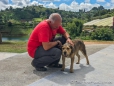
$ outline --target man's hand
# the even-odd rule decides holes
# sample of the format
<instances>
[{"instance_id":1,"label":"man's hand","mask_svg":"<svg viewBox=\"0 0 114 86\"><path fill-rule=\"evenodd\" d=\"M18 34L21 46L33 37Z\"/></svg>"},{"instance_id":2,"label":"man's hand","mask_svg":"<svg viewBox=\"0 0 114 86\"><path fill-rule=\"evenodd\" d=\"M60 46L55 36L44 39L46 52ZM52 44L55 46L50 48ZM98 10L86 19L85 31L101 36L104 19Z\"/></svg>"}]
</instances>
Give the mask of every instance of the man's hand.
<instances>
[{"instance_id":1,"label":"man's hand","mask_svg":"<svg viewBox=\"0 0 114 86\"><path fill-rule=\"evenodd\" d=\"M66 42L70 43L73 47L74 45L71 39L69 37Z\"/></svg>"},{"instance_id":2,"label":"man's hand","mask_svg":"<svg viewBox=\"0 0 114 86\"><path fill-rule=\"evenodd\" d=\"M58 46L61 48L62 47L62 43L58 40L57 39Z\"/></svg>"}]
</instances>

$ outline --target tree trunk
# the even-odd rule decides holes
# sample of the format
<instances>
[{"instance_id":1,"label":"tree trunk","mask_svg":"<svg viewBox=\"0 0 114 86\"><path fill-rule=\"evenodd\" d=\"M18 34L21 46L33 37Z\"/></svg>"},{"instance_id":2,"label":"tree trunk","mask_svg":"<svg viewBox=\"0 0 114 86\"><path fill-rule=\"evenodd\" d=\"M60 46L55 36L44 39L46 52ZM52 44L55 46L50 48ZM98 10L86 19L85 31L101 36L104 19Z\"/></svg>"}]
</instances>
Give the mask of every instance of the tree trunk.
<instances>
[{"instance_id":1,"label":"tree trunk","mask_svg":"<svg viewBox=\"0 0 114 86\"><path fill-rule=\"evenodd\" d=\"M2 42L2 33L0 31L0 45Z\"/></svg>"}]
</instances>

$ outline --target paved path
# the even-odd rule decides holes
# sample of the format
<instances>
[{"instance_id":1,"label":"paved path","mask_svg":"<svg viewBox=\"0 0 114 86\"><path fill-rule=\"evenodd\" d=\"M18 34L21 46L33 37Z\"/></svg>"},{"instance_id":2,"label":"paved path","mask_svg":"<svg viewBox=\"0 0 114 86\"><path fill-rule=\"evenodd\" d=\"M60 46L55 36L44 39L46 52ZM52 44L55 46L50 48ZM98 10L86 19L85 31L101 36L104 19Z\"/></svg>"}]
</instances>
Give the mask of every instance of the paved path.
<instances>
[{"instance_id":1,"label":"paved path","mask_svg":"<svg viewBox=\"0 0 114 86\"><path fill-rule=\"evenodd\" d=\"M58 71L39 80L27 86L114 86L114 45L112 45L94 54L89 56L90 64L92 65L85 65L85 59L83 59L81 60L81 64L77 65L78 64L74 64L74 73L69 73L69 66L67 67L66 68L64 72Z\"/></svg>"},{"instance_id":2,"label":"paved path","mask_svg":"<svg viewBox=\"0 0 114 86\"><path fill-rule=\"evenodd\" d=\"M55 69L51 68L48 68L48 71L44 72L40 72L35 70L31 65L32 58L29 57L27 53L28 52L20 54L14 53L12 53L13 56L10 56L11 55L11 52L9 56L9 54L10 53L0 53L0 58L2 58L2 60L0 60L0 86L26 86L30 84L47 76L61 69L53 68ZM91 45L86 45L86 47L88 55L89 56L97 52L98 51L103 49L111 45L105 44L89 44ZM66 62L66 66L69 66L70 64L70 59L67 59ZM82 60L81 63L82 64L84 65L85 64L85 60L84 59L84 64ZM81 59L83 60L84 56L82 55L81 54ZM83 70L84 68L85 67L80 68ZM66 71L66 74L68 71L70 70ZM81 65L76 65L79 66ZM80 67L75 67L78 68ZM76 58L75 60L77 60ZM79 74L80 76L80 73Z\"/></svg>"},{"instance_id":3,"label":"paved path","mask_svg":"<svg viewBox=\"0 0 114 86\"><path fill-rule=\"evenodd\" d=\"M14 53L4 52L0 52L0 60L3 60L10 57L17 55L19 53Z\"/></svg>"}]
</instances>

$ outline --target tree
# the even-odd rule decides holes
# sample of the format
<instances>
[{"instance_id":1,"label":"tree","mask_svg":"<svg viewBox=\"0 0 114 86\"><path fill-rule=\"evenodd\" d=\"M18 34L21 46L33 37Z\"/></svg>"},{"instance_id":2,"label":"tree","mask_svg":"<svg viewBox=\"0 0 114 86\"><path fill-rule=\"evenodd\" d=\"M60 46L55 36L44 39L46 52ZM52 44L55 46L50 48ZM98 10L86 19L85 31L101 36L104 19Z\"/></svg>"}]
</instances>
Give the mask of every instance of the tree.
<instances>
[{"instance_id":1,"label":"tree","mask_svg":"<svg viewBox=\"0 0 114 86\"><path fill-rule=\"evenodd\" d=\"M96 7L94 7L90 10L94 10L94 11L99 9Z\"/></svg>"},{"instance_id":2,"label":"tree","mask_svg":"<svg viewBox=\"0 0 114 86\"><path fill-rule=\"evenodd\" d=\"M77 28L74 22L72 23L68 23L67 28L68 31L71 37L74 38L77 36Z\"/></svg>"},{"instance_id":3,"label":"tree","mask_svg":"<svg viewBox=\"0 0 114 86\"><path fill-rule=\"evenodd\" d=\"M13 7L11 5L9 9L11 12L13 9Z\"/></svg>"},{"instance_id":4,"label":"tree","mask_svg":"<svg viewBox=\"0 0 114 86\"><path fill-rule=\"evenodd\" d=\"M81 21L77 19L73 19L72 22L67 24L66 28L70 34L72 38L75 38L76 36L80 36L80 35L82 31L83 25L82 21Z\"/></svg>"},{"instance_id":5,"label":"tree","mask_svg":"<svg viewBox=\"0 0 114 86\"><path fill-rule=\"evenodd\" d=\"M99 6L98 9L99 10L104 10L104 7L103 6Z\"/></svg>"}]
</instances>

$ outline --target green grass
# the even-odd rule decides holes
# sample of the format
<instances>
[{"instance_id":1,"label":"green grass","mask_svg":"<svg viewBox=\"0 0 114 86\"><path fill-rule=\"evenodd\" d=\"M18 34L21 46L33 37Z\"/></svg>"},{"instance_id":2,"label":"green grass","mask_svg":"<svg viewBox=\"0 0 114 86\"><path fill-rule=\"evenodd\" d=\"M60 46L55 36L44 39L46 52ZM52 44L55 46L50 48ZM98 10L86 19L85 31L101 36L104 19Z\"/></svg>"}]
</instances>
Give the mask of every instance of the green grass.
<instances>
[{"instance_id":1,"label":"green grass","mask_svg":"<svg viewBox=\"0 0 114 86\"><path fill-rule=\"evenodd\" d=\"M0 44L0 52L9 52L18 53L22 53L27 52L26 48L27 46L27 42L23 41L8 41L6 42L2 42L4 43ZM114 41L105 41L91 40L82 40L85 42L92 44L114 44Z\"/></svg>"},{"instance_id":2,"label":"green grass","mask_svg":"<svg viewBox=\"0 0 114 86\"><path fill-rule=\"evenodd\" d=\"M42 18L35 18L32 20L36 21L40 21L38 22L42 21Z\"/></svg>"},{"instance_id":3,"label":"green grass","mask_svg":"<svg viewBox=\"0 0 114 86\"><path fill-rule=\"evenodd\" d=\"M0 44L0 52L7 52L20 53L27 52L26 48L27 44L27 42L23 41L11 41L7 42L2 42L2 44Z\"/></svg>"}]
</instances>

